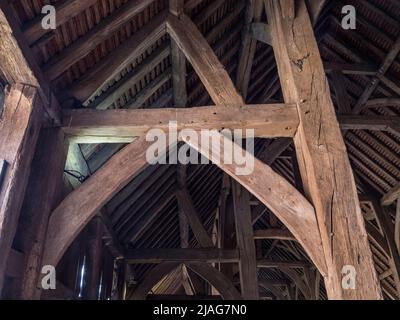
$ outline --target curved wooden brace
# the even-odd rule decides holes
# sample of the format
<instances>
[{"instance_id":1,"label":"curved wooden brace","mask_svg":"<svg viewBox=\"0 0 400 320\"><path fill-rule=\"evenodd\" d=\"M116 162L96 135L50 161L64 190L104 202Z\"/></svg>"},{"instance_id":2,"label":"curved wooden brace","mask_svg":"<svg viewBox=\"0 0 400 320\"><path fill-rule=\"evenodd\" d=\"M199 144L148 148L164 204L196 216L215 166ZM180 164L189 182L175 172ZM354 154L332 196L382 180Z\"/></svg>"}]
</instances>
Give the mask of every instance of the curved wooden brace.
<instances>
[{"instance_id":1,"label":"curved wooden brace","mask_svg":"<svg viewBox=\"0 0 400 320\"><path fill-rule=\"evenodd\" d=\"M141 138L123 149L113 157L91 177L77 189L69 195L62 202L53 212L50 219L45 251L44 256L44 264L56 265L68 247L83 228L100 209L135 176L146 166L146 151L149 144L145 138ZM311 204L291 185L282 177L273 171L269 166L254 158L254 171L248 175L237 175L236 170L241 167L236 164L223 164L223 161L219 161L218 166L237 181L275 213L278 218L285 224L303 247L319 270L322 275L326 275L326 266L322 248L321 240L314 210ZM233 154L234 143L218 133L210 131L210 137L216 133L225 151L220 152L220 148L213 143L210 150L204 146L199 146L192 141L185 141L192 147L208 158L215 159L225 152ZM243 150L248 158L253 156Z\"/></svg>"},{"instance_id":2,"label":"curved wooden brace","mask_svg":"<svg viewBox=\"0 0 400 320\"><path fill-rule=\"evenodd\" d=\"M128 296L128 300L145 300L148 293L152 288L166 276L174 270L180 266L180 263L172 262L165 262L159 264L153 269L149 273L139 284L133 292Z\"/></svg>"},{"instance_id":3,"label":"curved wooden brace","mask_svg":"<svg viewBox=\"0 0 400 320\"><path fill-rule=\"evenodd\" d=\"M281 176L271 169L272 168L254 157L246 151L237 146L223 135L215 131L203 131L202 135L209 134L208 139L214 141L219 139L220 147L215 143L211 143L211 150L196 141L184 140L185 142L204 156L219 161L214 161L217 166L233 178L261 201L265 205L282 221L295 237L310 257L322 275L326 275L326 265L320 234L314 209L310 203L300 192ZM241 168L238 164L225 164L219 156L226 154L234 155L234 148L240 151L243 156L247 159L254 158L254 169L252 173L248 175L238 175L237 170Z\"/></svg>"},{"instance_id":4,"label":"curved wooden brace","mask_svg":"<svg viewBox=\"0 0 400 320\"><path fill-rule=\"evenodd\" d=\"M224 300L240 300L241 296L240 294L228 278L224 276L221 272L206 263L200 262L190 263L186 264L190 269L212 285L220 294ZM155 285L176 268L178 268L180 264L175 262L165 262L158 265L143 279L134 291L128 298L130 300L145 300L148 293Z\"/></svg>"},{"instance_id":5,"label":"curved wooden brace","mask_svg":"<svg viewBox=\"0 0 400 320\"><path fill-rule=\"evenodd\" d=\"M190 263L185 264L186 266L201 277L212 285L220 294L223 300L240 300L242 299L241 295L237 289L235 288L233 284L225 275L215 268L206 263L198 262Z\"/></svg>"},{"instance_id":6,"label":"curved wooden brace","mask_svg":"<svg viewBox=\"0 0 400 320\"><path fill-rule=\"evenodd\" d=\"M147 166L146 151L149 144L144 138L140 138L129 145L116 154L102 167L92 176L64 199L61 203L53 212L50 218L43 261L44 265L51 265L56 266L63 255L75 238L84 227L117 192L118 192L130 181Z\"/></svg>"},{"instance_id":7,"label":"curved wooden brace","mask_svg":"<svg viewBox=\"0 0 400 320\"><path fill-rule=\"evenodd\" d=\"M265 288L264 289L269 291L279 300L288 300L288 298L284 296L284 294L278 288L274 287L269 284L263 279L258 279L259 287Z\"/></svg>"}]
</instances>

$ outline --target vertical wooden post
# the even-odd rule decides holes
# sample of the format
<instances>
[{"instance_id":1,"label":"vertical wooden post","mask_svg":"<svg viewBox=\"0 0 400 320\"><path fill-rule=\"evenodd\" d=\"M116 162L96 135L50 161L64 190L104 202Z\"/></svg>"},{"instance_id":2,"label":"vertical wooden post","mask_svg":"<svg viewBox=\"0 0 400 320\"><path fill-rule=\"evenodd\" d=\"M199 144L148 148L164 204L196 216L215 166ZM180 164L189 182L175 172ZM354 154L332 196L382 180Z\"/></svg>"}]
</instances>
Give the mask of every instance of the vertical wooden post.
<instances>
[{"instance_id":1,"label":"vertical wooden post","mask_svg":"<svg viewBox=\"0 0 400 320\"><path fill-rule=\"evenodd\" d=\"M329 299L381 299L382 295L375 269L359 204L354 178L331 99L328 84L311 23L304 0L298 1L295 18L284 14L278 1L265 0L273 45L284 96L286 103L297 103L300 120L300 125L294 140L305 192L315 207L328 272L324 276ZM355 267L356 285L355 289L345 289L342 285L342 271L345 266Z\"/></svg>"},{"instance_id":2,"label":"vertical wooden post","mask_svg":"<svg viewBox=\"0 0 400 320\"><path fill-rule=\"evenodd\" d=\"M65 142L63 132L59 129L43 129L40 134L37 149L32 164L32 168L25 198L23 206L18 235L22 244L22 250L25 255L24 269L21 281L21 289L19 298L24 299L39 299L41 290L38 286L39 277L42 266L41 262L42 258L49 217L52 211L61 200L63 188L63 173L66 159L67 145Z\"/></svg>"},{"instance_id":3,"label":"vertical wooden post","mask_svg":"<svg viewBox=\"0 0 400 320\"><path fill-rule=\"evenodd\" d=\"M256 255L251 216L250 199L250 193L238 183L234 182L232 186L233 190L234 208L237 244L240 257L239 266L241 290L243 298L247 300L255 300L259 299L258 290L257 267L256 262Z\"/></svg>"},{"instance_id":4,"label":"vertical wooden post","mask_svg":"<svg viewBox=\"0 0 400 320\"><path fill-rule=\"evenodd\" d=\"M38 98L37 89L27 85L17 84L9 87L6 93L3 113L0 122L0 159L4 159L8 165L3 176L3 180L0 192L0 250L2 257L0 260L0 292L2 291L6 268L6 263L16 231L21 208L30 171L30 167L36 144L41 124L40 117L40 106L36 105Z\"/></svg>"}]
</instances>

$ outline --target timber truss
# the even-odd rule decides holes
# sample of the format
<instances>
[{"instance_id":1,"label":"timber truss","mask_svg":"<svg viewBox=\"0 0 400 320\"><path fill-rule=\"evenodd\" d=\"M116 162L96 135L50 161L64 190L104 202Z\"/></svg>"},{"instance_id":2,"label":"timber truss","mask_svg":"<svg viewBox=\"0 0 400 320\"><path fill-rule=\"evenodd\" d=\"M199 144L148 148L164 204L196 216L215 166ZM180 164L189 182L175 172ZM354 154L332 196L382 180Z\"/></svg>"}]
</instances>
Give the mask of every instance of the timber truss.
<instances>
[{"instance_id":1,"label":"timber truss","mask_svg":"<svg viewBox=\"0 0 400 320\"><path fill-rule=\"evenodd\" d=\"M17 198L22 197L28 184L29 162L41 163L29 178L30 191L26 196L30 201L23 209L34 218L25 241L24 269L18 296L24 298L41 297L37 285L42 265L57 265L81 231L97 216L106 225L117 256L127 264L158 264L145 278L126 294L127 299L144 299L157 283L172 272L182 273L182 281L186 291L196 294L195 281L199 277L207 281L225 299L259 299L260 288L266 288L276 296L284 298L277 288L288 284L258 279L258 270L264 268L279 268L293 280L306 298L317 298L319 287L307 261L278 261L257 257L255 239L298 241L323 278L329 299L381 299L382 295L368 240L369 223L365 224L362 209L378 220L381 228L389 228L376 199L362 199L361 206L342 134L351 129L371 128L371 119L358 114L371 93L371 87L361 98L351 116L336 116L325 72L331 72L334 68L322 62L313 27L321 9L318 5L310 7L311 17L304 0L250 1L246 8L246 19L253 23L251 31L243 35L236 85L232 80L206 39L185 12L183 0L170 0L169 12L158 15L146 30L138 33L132 41L143 46L165 30L171 38L173 93L175 108L105 110L110 103L107 99L92 99L106 81L103 72L111 74L116 59L128 61L129 55L122 52L91 70L85 79L70 89L75 96L95 108L68 109L62 112L45 79L55 79L73 62L71 53L83 55L88 48L85 39L78 40L71 49L50 60L42 71L23 55L24 45L14 37L8 4L2 5L1 24L5 31L0 37L9 44L0 48L10 53L2 55L6 79L12 84L6 94L4 120L1 129L0 144L1 156L8 164L17 164L6 172L1 193L0 250L12 256L11 248L22 204ZM152 128L168 130L169 121L176 121L179 129L254 129L257 138L276 138L266 156L254 159L254 172L246 176L236 175L237 165L220 163L218 167L224 172L224 206L228 197L232 197L235 241L213 239L205 228L195 207L188 188L189 174L186 166L178 165L178 189L170 192L178 200L181 237L181 249L127 248L121 245L103 209L106 205L147 167L146 152L150 144L145 139L145 134ZM124 143L128 144L61 201L57 185L63 174L68 150L79 144ZM256 39L269 43L273 48L285 103L245 104L256 47ZM304 192L300 191L270 167L274 159L293 139ZM214 103L210 106L187 108L186 60L191 64ZM253 215L250 207L253 196L279 219L285 227L253 231L253 224L265 210ZM372 120L376 130L399 131L398 116L381 116ZM349 266L356 271L356 287L350 291L342 285L343 269ZM395 242L387 244L379 233L372 239L385 249L389 256L398 255ZM134 227L131 239L137 239L144 231L152 217L144 217ZM150 1L130 1L129 17L121 13L119 19L128 19ZM44 36L36 24L27 30L32 42ZM201 154L212 159L214 150L186 142ZM6 258L0 260L0 289L7 271ZM189 225L199 246L191 249L188 242ZM239 279L235 280L228 264L238 264ZM394 195L388 195L384 204L391 204L398 196L398 187ZM296 273L295 268L304 270L307 282ZM259 24L263 12L267 14L268 24ZM22 109L25 115L16 121L13 116ZM128 44L121 49L132 55L132 47ZM5 151L4 146L11 140L17 143ZM224 146L230 152L234 147L234 142ZM338 101L345 110L346 101ZM20 70L10 67L17 63ZM398 265L391 270L400 271ZM45 125L42 114L47 118Z\"/></svg>"}]
</instances>

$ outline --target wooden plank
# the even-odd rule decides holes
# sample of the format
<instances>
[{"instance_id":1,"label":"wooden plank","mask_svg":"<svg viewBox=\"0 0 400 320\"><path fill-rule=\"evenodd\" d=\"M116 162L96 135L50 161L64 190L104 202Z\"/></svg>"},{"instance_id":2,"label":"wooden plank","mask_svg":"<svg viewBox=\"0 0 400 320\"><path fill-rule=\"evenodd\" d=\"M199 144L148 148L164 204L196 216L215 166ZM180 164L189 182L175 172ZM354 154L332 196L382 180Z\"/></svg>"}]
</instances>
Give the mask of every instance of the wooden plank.
<instances>
[{"instance_id":1,"label":"wooden plank","mask_svg":"<svg viewBox=\"0 0 400 320\"><path fill-rule=\"evenodd\" d=\"M282 11L275 1L267 0L265 2L273 41L273 45L284 96L286 102L298 103L300 126L295 138L295 143L306 194L314 204L328 272L324 275L329 299L381 299L382 295L367 237L362 214L360 209L353 175L330 96L328 84L310 19L304 1L300 1L297 10L296 19L282 19ZM357 273L357 286L355 290L343 290L341 270L346 265L354 266Z\"/></svg>"},{"instance_id":2,"label":"wooden plank","mask_svg":"<svg viewBox=\"0 0 400 320\"><path fill-rule=\"evenodd\" d=\"M254 232L254 239L268 239L279 240L296 241L295 237L291 234L289 230L276 228L270 228L272 229L256 230Z\"/></svg>"},{"instance_id":3,"label":"wooden plank","mask_svg":"<svg viewBox=\"0 0 400 320\"><path fill-rule=\"evenodd\" d=\"M84 1L78 0L63 0L54 4L55 10L57 15L56 18L56 27L60 26L87 9L93 5L97 3L97 0L88 0ZM33 45L37 41L48 33L52 33L54 30L47 30L42 27L43 14L38 16L29 21L22 27L24 35L29 45Z\"/></svg>"},{"instance_id":4,"label":"wooden plank","mask_svg":"<svg viewBox=\"0 0 400 320\"><path fill-rule=\"evenodd\" d=\"M397 200L400 196L400 181L398 184L394 186L391 190L384 195L381 200L381 204L384 206L388 206L390 205Z\"/></svg>"},{"instance_id":5,"label":"wooden plank","mask_svg":"<svg viewBox=\"0 0 400 320\"><path fill-rule=\"evenodd\" d=\"M169 109L168 108L131 110L120 109L112 110L81 110L81 109L66 111L63 118L63 130L75 143L90 142L130 142L136 137L146 134L151 128L157 128L168 132L171 119L177 122L178 130L187 129L201 130L206 129L212 130L233 129L254 129L257 137L272 137L293 136L297 129L298 121L295 105L277 105L222 106L217 109L213 107L204 107Z\"/></svg>"},{"instance_id":6,"label":"wooden plank","mask_svg":"<svg viewBox=\"0 0 400 320\"><path fill-rule=\"evenodd\" d=\"M181 15L179 19L169 14L167 21L167 29L170 35L175 41L195 70L216 105L243 104L243 100L237 92L230 79L228 74L203 36L191 20L185 15Z\"/></svg>"},{"instance_id":7,"label":"wooden plank","mask_svg":"<svg viewBox=\"0 0 400 320\"><path fill-rule=\"evenodd\" d=\"M198 262L217 263L231 263L238 262L239 258L239 252L236 250L232 250L211 248L189 249L174 249L146 248L144 249L128 249L125 258L127 263L132 264L148 264L159 263L167 261L170 262L186 262L184 263L200 261Z\"/></svg>"},{"instance_id":8,"label":"wooden plank","mask_svg":"<svg viewBox=\"0 0 400 320\"><path fill-rule=\"evenodd\" d=\"M320 237L314 210L310 203L291 185L283 178L276 173L267 165L254 158L254 169L250 175L238 175L236 170L240 167L236 164L225 164L221 161L215 162L220 168L238 182L256 197L265 205L275 213L277 217L281 220L298 240L323 275L325 272L325 264ZM210 150L204 146L199 146L189 141L184 141L204 156L213 159L220 159L220 155L226 153L233 154L234 143L220 134L210 134L209 139L216 138L220 139L220 144L223 148L222 153L218 146L213 142ZM248 159L254 157L243 150L242 153ZM282 198L283 193L286 197Z\"/></svg>"},{"instance_id":9,"label":"wooden plank","mask_svg":"<svg viewBox=\"0 0 400 320\"><path fill-rule=\"evenodd\" d=\"M22 205L22 200L24 197L30 171L30 167L41 125L40 116L40 107L38 104L38 94L36 88L26 85L17 85L10 86L6 92L4 108L2 118L0 122L0 158L4 160L8 163L8 167L4 174L3 182L0 191L0 251L3 257L0 261L0 292L2 290L7 260L17 228L19 218Z\"/></svg>"},{"instance_id":10,"label":"wooden plank","mask_svg":"<svg viewBox=\"0 0 400 320\"><path fill-rule=\"evenodd\" d=\"M43 69L45 75L48 79L53 80L60 76L64 72L74 64L81 60L100 44L104 41L109 38L125 24L129 22L132 18L147 7L154 0L131 0L114 11L113 13L102 20L96 25L81 37L64 49L58 54L52 57L49 61L44 64Z\"/></svg>"},{"instance_id":11,"label":"wooden plank","mask_svg":"<svg viewBox=\"0 0 400 320\"><path fill-rule=\"evenodd\" d=\"M251 219L250 196L248 191L235 182L232 186L234 205L234 212L236 231L237 247L240 255L239 264L240 286L243 299L248 300L258 300L258 293L257 269L256 260L256 252L253 234L253 227Z\"/></svg>"},{"instance_id":12,"label":"wooden plank","mask_svg":"<svg viewBox=\"0 0 400 320\"><path fill-rule=\"evenodd\" d=\"M97 63L89 70L77 81L68 88L68 92L78 100L82 102L85 102L100 90L113 78L130 63L131 63L134 58L138 56L146 50L164 35L166 31L165 22L167 12L164 11L160 13L147 24L133 35L119 47Z\"/></svg>"},{"instance_id":13,"label":"wooden plank","mask_svg":"<svg viewBox=\"0 0 400 320\"><path fill-rule=\"evenodd\" d=\"M21 295L15 298L26 300L40 299L41 289L38 285L40 280L42 265L42 261L48 223L50 215L52 211L61 199L63 195L63 176L66 158L67 146L64 140L64 135L60 129L43 129L39 136L39 140L35 155L33 159L31 172L22 210L22 214L19 227L20 233L19 237L22 249L25 254L25 258L23 266L24 270L19 288L16 291Z\"/></svg>"},{"instance_id":14,"label":"wooden plank","mask_svg":"<svg viewBox=\"0 0 400 320\"><path fill-rule=\"evenodd\" d=\"M56 265L68 247L83 228L100 209L147 165L146 155L146 151L149 145L142 137L123 149L115 155L100 169L80 186L66 197L61 203L53 212L50 219L44 256L44 263L52 265ZM105 186L99 189L99 185ZM58 231L63 229L63 233ZM107 184L103 183L107 180Z\"/></svg>"}]
</instances>

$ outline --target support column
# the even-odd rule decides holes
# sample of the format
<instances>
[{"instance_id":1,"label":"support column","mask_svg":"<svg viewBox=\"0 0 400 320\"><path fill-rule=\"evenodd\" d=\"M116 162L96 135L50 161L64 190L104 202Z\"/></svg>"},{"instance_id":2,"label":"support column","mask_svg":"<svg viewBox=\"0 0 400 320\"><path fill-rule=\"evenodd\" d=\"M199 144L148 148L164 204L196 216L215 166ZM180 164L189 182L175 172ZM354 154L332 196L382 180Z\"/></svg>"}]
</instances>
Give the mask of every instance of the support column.
<instances>
[{"instance_id":1,"label":"support column","mask_svg":"<svg viewBox=\"0 0 400 320\"><path fill-rule=\"evenodd\" d=\"M0 250L1 254L0 265L0 293L3 287L6 268L6 264L13 240L17 229L18 221L27 184L32 160L41 124L40 117L40 106L36 104L39 101L38 96L37 89L29 85L17 84L9 87L5 95L4 109L0 121L0 160L4 160L5 166L3 174L2 182L0 186Z\"/></svg>"},{"instance_id":2,"label":"support column","mask_svg":"<svg viewBox=\"0 0 400 320\"><path fill-rule=\"evenodd\" d=\"M247 300L259 300L258 290L257 269L256 254L251 216L250 199L250 195L248 191L235 181L232 186L234 203L234 210L237 244L240 257L239 266L241 290L243 298Z\"/></svg>"},{"instance_id":3,"label":"support column","mask_svg":"<svg viewBox=\"0 0 400 320\"><path fill-rule=\"evenodd\" d=\"M19 298L26 300L29 299L39 299L41 290L38 286L39 277L41 272L44 245L50 213L61 200L63 189L63 173L65 165L67 150L67 145L64 139L64 135L60 129L43 129L40 134L39 141L32 164L32 169L23 206L18 235L21 239L22 249L25 255L25 260L21 282L20 293Z\"/></svg>"},{"instance_id":4,"label":"support column","mask_svg":"<svg viewBox=\"0 0 400 320\"><path fill-rule=\"evenodd\" d=\"M329 299L383 299L375 269L360 208L353 174L336 116L318 47L304 0L298 0L294 16L286 14L281 7L282 1L265 0L273 45L285 101L297 104L300 121L300 125L294 140L305 192L315 207L327 268L325 282ZM354 267L356 274L356 288L347 290L342 287L342 269L346 266Z\"/></svg>"}]
</instances>

